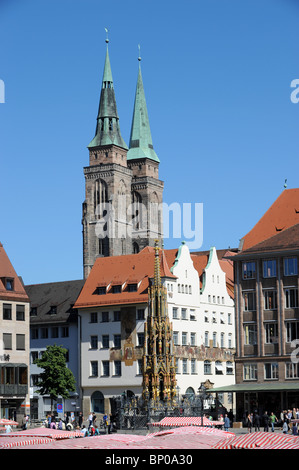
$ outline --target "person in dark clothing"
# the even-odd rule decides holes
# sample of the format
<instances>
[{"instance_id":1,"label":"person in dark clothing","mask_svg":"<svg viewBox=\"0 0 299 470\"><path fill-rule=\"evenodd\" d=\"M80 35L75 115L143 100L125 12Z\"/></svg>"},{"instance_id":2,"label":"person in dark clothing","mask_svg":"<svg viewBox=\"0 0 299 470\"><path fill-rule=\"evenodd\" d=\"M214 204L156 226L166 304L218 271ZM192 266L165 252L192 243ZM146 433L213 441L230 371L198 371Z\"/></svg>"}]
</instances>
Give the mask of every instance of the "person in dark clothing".
<instances>
[{"instance_id":1,"label":"person in dark clothing","mask_svg":"<svg viewBox=\"0 0 299 470\"><path fill-rule=\"evenodd\" d=\"M264 426L264 432L268 432L269 430L269 416L266 410L263 416Z\"/></svg>"},{"instance_id":2,"label":"person in dark clothing","mask_svg":"<svg viewBox=\"0 0 299 470\"><path fill-rule=\"evenodd\" d=\"M257 411L254 413L253 424L255 428L255 432L260 431L260 417Z\"/></svg>"}]
</instances>

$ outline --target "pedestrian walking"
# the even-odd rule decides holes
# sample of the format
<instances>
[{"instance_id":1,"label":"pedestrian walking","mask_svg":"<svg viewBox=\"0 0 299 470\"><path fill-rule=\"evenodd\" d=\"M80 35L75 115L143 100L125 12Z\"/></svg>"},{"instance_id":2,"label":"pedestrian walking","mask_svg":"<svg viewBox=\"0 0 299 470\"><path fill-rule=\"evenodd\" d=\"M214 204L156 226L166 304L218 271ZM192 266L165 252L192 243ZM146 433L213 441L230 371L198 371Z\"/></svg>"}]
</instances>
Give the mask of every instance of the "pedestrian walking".
<instances>
[{"instance_id":1,"label":"pedestrian walking","mask_svg":"<svg viewBox=\"0 0 299 470\"><path fill-rule=\"evenodd\" d=\"M264 432L268 432L269 430L269 416L266 410L263 416L264 426Z\"/></svg>"},{"instance_id":2,"label":"pedestrian walking","mask_svg":"<svg viewBox=\"0 0 299 470\"><path fill-rule=\"evenodd\" d=\"M283 424L283 428L281 429L283 429L283 433L286 434L288 433L289 426L288 425L287 419L285 419Z\"/></svg>"},{"instance_id":3,"label":"pedestrian walking","mask_svg":"<svg viewBox=\"0 0 299 470\"><path fill-rule=\"evenodd\" d=\"M248 433L251 433L252 427L252 415L249 413L247 417L247 423Z\"/></svg>"},{"instance_id":4,"label":"pedestrian walking","mask_svg":"<svg viewBox=\"0 0 299 470\"><path fill-rule=\"evenodd\" d=\"M230 426L230 420L227 413L226 415L225 413L224 424L224 430L227 431L229 430Z\"/></svg>"},{"instance_id":5,"label":"pedestrian walking","mask_svg":"<svg viewBox=\"0 0 299 470\"><path fill-rule=\"evenodd\" d=\"M78 421L78 425L80 428L81 430L82 426L83 420L83 415L81 411L79 414Z\"/></svg>"},{"instance_id":6,"label":"pedestrian walking","mask_svg":"<svg viewBox=\"0 0 299 470\"><path fill-rule=\"evenodd\" d=\"M257 411L255 411L253 420L253 424L255 428L255 432L260 432L260 417Z\"/></svg>"},{"instance_id":7,"label":"pedestrian walking","mask_svg":"<svg viewBox=\"0 0 299 470\"><path fill-rule=\"evenodd\" d=\"M271 426L272 431L273 433L275 429L274 428L276 422L278 422L277 418L274 413L275 412L271 412L269 419Z\"/></svg>"},{"instance_id":8,"label":"pedestrian walking","mask_svg":"<svg viewBox=\"0 0 299 470\"><path fill-rule=\"evenodd\" d=\"M92 425L93 421L93 414L91 411L88 418L89 423L88 430L89 430Z\"/></svg>"}]
</instances>

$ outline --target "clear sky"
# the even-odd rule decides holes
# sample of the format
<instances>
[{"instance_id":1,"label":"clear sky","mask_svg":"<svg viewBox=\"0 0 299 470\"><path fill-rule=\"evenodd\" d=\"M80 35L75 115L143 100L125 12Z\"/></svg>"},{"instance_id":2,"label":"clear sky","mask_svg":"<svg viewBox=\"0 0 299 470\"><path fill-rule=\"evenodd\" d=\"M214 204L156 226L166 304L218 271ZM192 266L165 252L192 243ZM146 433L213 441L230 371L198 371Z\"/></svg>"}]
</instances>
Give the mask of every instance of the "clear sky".
<instances>
[{"instance_id":1,"label":"clear sky","mask_svg":"<svg viewBox=\"0 0 299 470\"><path fill-rule=\"evenodd\" d=\"M109 51L122 136L128 145L129 139L138 69L138 43L141 47L141 66L154 148L160 159L160 178L165 182L164 202L203 203L204 216L202 249L237 247L240 238L248 232L283 190L285 179L289 188L299 187L299 171L298 144L299 104L291 103L291 81L299 78L299 0L121 0L108 1L92 0L0 0L0 79L5 83L5 103L0 103L0 176L1 220L0 238L16 270L26 284L77 279L82 277L82 239L81 216L84 193L83 167L89 163L87 146L94 136L106 47L105 27L109 29ZM165 240L165 248L178 247L180 239Z\"/></svg>"}]
</instances>

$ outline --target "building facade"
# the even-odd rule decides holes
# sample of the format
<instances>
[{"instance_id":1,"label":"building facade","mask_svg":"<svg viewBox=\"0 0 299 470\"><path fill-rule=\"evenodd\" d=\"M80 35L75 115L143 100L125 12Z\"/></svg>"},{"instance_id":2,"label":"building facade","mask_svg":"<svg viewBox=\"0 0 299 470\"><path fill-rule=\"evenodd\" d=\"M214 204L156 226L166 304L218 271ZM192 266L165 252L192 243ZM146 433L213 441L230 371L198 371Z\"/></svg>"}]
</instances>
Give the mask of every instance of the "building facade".
<instances>
[{"instance_id":1,"label":"building facade","mask_svg":"<svg viewBox=\"0 0 299 470\"><path fill-rule=\"evenodd\" d=\"M8 257L2 244L0 244L0 329L1 333L0 340L0 417L5 418L12 418L21 423L24 414L30 415L29 386L29 300L21 280L16 273Z\"/></svg>"},{"instance_id":2,"label":"building facade","mask_svg":"<svg viewBox=\"0 0 299 470\"><path fill-rule=\"evenodd\" d=\"M225 391L236 392L236 419L241 422L247 413L257 411L262 415L266 410L269 415L272 411L278 416L281 411L299 407L298 398L299 377L298 373L297 346L299 313L298 302L298 253L299 227L298 223L299 189L285 189L253 228L241 239L238 254L230 258L234 264L236 330L236 354L235 358L236 382L235 386L217 387L220 394Z\"/></svg>"},{"instance_id":3,"label":"building facade","mask_svg":"<svg viewBox=\"0 0 299 470\"><path fill-rule=\"evenodd\" d=\"M57 402L63 406L63 411L69 414L79 410L79 386L80 380L79 357L78 319L77 312L73 306L84 284L84 280L57 282L24 286L30 301L30 393L31 415L32 419L40 420L46 417L51 411L51 401L49 396L43 395L36 393L38 377L41 370L33 361L40 358L48 346L53 345L61 346L67 350L66 357L66 365L72 371L77 383L77 388L76 392L71 394L70 398L64 400L60 397Z\"/></svg>"},{"instance_id":4,"label":"building facade","mask_svg":"<svg viewBox=\"0 0 299 470\"><path fill-rule=\"evenodd\" d=\"M144 325L148 315L148 290L154 277L154 249L148 246L138 254L106 258L98 258L75 305L79 313L79 318L81 345L81 384L83 413L96 412L110 412L112 398L125 392L127 396L142 394L143 369L142 362L144 342ZM172 324L174 348L173 353L176 359L176 373L177 391L179 395L190 396L196 394L201 383L209 379L213 386L234 383L234 302L227 292L226 276L216 261L217 255L215 249L207 254L191 256L187 245L183 243L178 250L160 250L161 281L167 292L168 316ZM203 274L206 278L204 290L217 299L224 297L224 302L216 309L216 301L213 307L218 313L217 330L212 321L212 310L210 322L205 323L206 304L203 310L201 303L201 285ZM218 332L218 337L205 343L204 331L208 331L211 339L214 331ZM218 283L210 285L209 273L213 271ZM230 409L230 401L223 404ZM232 334L231 343L227 341ZM195 269L193 259L199 271ZM206 266L207 274L203 273Z\"/></svg>"},{"instance_id":5,"label":"building facade","mask_svg":"<svg viewBox=\"0 0 299 470\"><path fill-rule=\"evenodd\" d=\"M162 217L161 208L163 189L163 182L159 180L159 159L154 151L151 134L139 59L139 66L129 148L126 144L121 135L113 81L108 50L108 39L95 136L88 146L89 154L89 166L84 168L85 182L85 198L82 211L83 245L83 261L84 279L87 277L97 257L114 256L138 252L146 246L154 246L154 239L162 240Z\"/></svg>"}]
</instances>

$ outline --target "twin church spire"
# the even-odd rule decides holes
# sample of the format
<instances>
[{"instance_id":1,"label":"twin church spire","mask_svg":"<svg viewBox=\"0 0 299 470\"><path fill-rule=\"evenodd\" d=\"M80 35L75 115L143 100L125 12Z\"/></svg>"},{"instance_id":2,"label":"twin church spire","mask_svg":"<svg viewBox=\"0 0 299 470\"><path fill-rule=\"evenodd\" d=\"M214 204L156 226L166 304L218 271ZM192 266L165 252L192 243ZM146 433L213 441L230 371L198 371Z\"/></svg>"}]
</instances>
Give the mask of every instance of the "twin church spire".
<instances>
[{"instance_id":1,"label":"twin church spire","mask_svg":"<svg viewBox=\"0 0 299 470\"><path fill-rule=\"evenodd\" d=\"M108 46L109 41L107 37L106 41L107 45L105 62L102 81L102 85L99 106L95 136L88 146L89 149L107 145L116 145L124 149L128 150L127 157L127 161L146 158L156 161L160 163L155 151L154 152L145 96L140 64L141 60L140 56L138 57L139 65L137 84L136 89L129 147L128 148L121 135L114 88L109 55Z\"/></svg>"}]
</instances>

